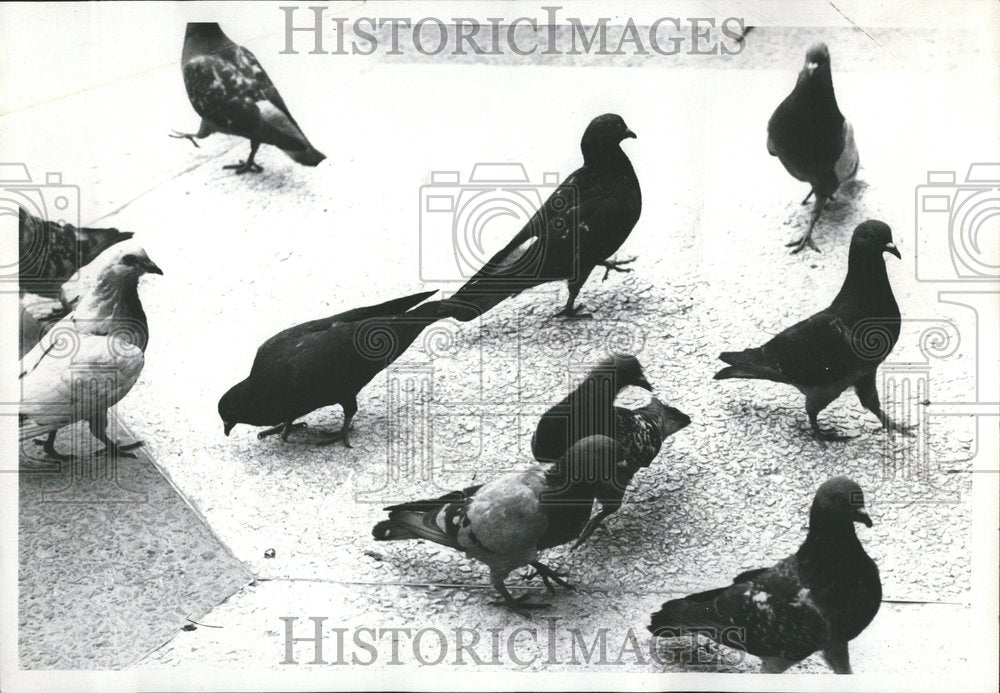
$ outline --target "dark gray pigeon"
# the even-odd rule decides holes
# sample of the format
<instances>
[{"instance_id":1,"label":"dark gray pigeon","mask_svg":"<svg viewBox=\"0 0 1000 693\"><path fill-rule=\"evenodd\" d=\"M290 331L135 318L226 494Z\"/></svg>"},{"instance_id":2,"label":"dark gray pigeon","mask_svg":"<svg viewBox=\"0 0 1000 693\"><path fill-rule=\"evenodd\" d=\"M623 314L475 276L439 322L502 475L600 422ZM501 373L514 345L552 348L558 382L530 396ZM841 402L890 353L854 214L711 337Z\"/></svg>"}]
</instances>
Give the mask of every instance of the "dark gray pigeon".
<instances>
[{"instance_id":1,"label":"dark gray pigeon","mask_svg":"<svg viewBox=\"0 0 1000 693\"><path fill-rule=\"evenodd\" d=\"M821 484L812 503L808 535L796 553L770 567L746 571L735 578L732 585L665 602L652 616L648 629L657 637L676 637L696 633L762 658L762 673L780 673L819 650L837 674L851 674L848 644L870 624L880 608L882 591L878 568L866 553L855 532L854 523L859 522L871 527L873 522L865 512L862 489L849 478L838 477Z\"/></svg>"},{"instance_id":2,"label":"dark gray pigeon","mask_svg":"<svg viewBox=\"0 0 1000 693\"><path fill-rule=\"evenodd\" d=\"M187 24L182 55L182 72L189 100L202 120L198 133L183 133L175 131L172 137L187 139L197 146L197 141L215 132L241 136L250 140L250 152L246 161L224 167L238 174L262 171L254 159L261 142L281 148L291 158L302 165L316 166L326 157L311 145L293 117L278 91L252 52L229 39L217 23L192 22Z\"/></svg>"},{"instance_id":3,"label":"dark gray pigeon","mask_svg":"<svg viewBox=\"0 0 1000 693\"><path fill-rule=\"evenodd\" d=\"M581 142L584 163L559 186L516 236L498 252L444 304L448 309L448 315L462 321L472 320L508 298L546 282L566 280L569 294L565 307L558 315L574 318L589 318L575 302L577 295L595 267L605 267L605 280L610 271L628 272L627 264L635 259L610 260L632 232L641 212L641 191L634 169L619 144L626 139L636 137L619 115L609 113L594 118L586 129Z\"/></svg>"},{"instance_id":4,"label":"dark gray pigeon","mask_svg":"<svg viewBox=\"0 0 1000 693\"><path fill-rule=\"evenodd\" d=\"M810 196L815 195L815 202L808 230L799 238L787 244L794 247L793 254L802 251L806 246L819 251L812 239L812 233L827 200L832 197L841 184L855 176L859 165L859 155L855 144L852 126L839 110L833 86L829 52L825 44L817 43L807 51L805 64L800 72L794 89L777 108L769 121L767 147L769 154L777 157L792 176L811 185L811 191L803 201L807 202Z\"/></svg>"},{"instance_id":5,"label":"dark gray pigeon","mask_svg":"<svg viewBox=\"0 0 1000 693\"><path fill-rule=\"evenodd\" d=\"M317 409L338 404L343 407L344 421L341 430L326 437L324 444L340 440L348 448L351 422L358 409L357 394L377 375L397 359L437 317L440 308L434 301L413 307L436 292L432 290L353 310L291 327L271 337L259 347L248 377L231 388L220 399L218 408L226 436L236 424L271 427L257 434L260 438L279 433L283 442L291 432L306 425L294 421Z\"/></svg>"},{"instance_id":6,"label":"dark gray pigeon","mask_svg":"<svg viewBox=\"0 0 1000 693\"><path fill-rule=\"evenodd\" d=\"M742 378L767 380L793 385L806 396L806 409L813 432L821 440L840 440L842 436L820 428L816 416L849 387L853 386L862 405L876 415L885 428L908 433L910 428L894 421L882 411L876 386L876 370L892 350L900 334L900 313L889 282L883 256L887 252L899 258L900 254L893 242L890 227L881 221L869 220L855 228L850 247L847 274L841 289L829 307L781 332L762 346L737 352L723 352L718 358L730 365L716 373L714 379Z\"/></svg>"}]
</instances>

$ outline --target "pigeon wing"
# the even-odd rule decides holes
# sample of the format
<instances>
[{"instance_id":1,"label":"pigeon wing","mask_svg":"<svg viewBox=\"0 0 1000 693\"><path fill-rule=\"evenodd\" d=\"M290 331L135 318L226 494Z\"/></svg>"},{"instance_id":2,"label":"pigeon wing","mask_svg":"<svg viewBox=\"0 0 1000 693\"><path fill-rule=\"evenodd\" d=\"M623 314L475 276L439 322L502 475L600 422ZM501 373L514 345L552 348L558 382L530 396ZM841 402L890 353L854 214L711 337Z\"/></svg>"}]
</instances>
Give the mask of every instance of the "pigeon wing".
<instances>
[{"instance_id":1,"label":"pigeon wing","mask_svg":"<svg viewBox=\"0 0 1000 693\"><path fill-rule=\"evenodd\" d=\"M852 344L850 331L840 317L829 311L823 311L784 330L764 345L760 350L767 361L776 365L787 381L800 386L822 386L834 384L851 374L859 365L862 360Z\"/></svg>"},{"instance_id":2,"label":"pigeon wing","mask_svg":"<svg viewBox=\"0 0 1000 693\"><path fill-rule=\"evenodd\" d=\"M811 597L810 590L802 585L798 578L793 556L772 568L744 573L741 577L752 576L728 587L708 591L665 603L661 611L654 614L650 630L661 635L680 634L686 631L700 630L714 639L760 657L780 657L794 661L801 660L822 647L829 638L829 624Z\"/></svg>"}]
</instances>

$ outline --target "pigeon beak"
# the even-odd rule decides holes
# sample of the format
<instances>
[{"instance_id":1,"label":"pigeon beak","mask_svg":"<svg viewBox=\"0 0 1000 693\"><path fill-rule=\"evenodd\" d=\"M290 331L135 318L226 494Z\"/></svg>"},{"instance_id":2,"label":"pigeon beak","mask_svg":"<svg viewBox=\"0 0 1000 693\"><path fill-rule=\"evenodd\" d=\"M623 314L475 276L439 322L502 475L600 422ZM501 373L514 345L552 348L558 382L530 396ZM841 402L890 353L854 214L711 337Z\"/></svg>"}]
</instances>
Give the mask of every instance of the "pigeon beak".
<instances>
[{"instance_id":1,"label":"pigeon beak","mask_svg":"<svg viewBox=\"0 0 1000 693\"><path fill-rule=\"evenodd\" d=\"M224 422L224 432L225 436L229 436L232 429L235 425L234 423L226 422Z\"/></svg>"},{"instance_id":2,"label":"pigeon beak","mask_svg":"<svg viewBox=\"0 0 1000 693\"><path fill-rule=\"evenodd\" d=\"M901 259L901 255L900 252L894 243L890 242L884 246L884 252L887 252L895 256L899 259Z\"/></svg>"},{"instance_id":3,"label":"pigeon beak","mask_svg":"<svg viewBox=\"0 0 1000 693\"><path fill-rule=\"evenodd\" d=\"M643 376L639 376L635 383L635 385L644 389L651 392L653 391L653 387L649 381Z\"/></svg>"},{"instance_id":4,"label":"pigeon beak","mask_svg":"<svg viewBox=\"0 0 1000 693\"><path fill-rule=\"evenodd\" d=\"M874 525L869 515L861 509L857 509L854 513L854 521L857 522L863 523L866 527L870 528Z\"/></svg>"},{"instance_id":5,"label":"pigeon beak","mask_svg":"<svg viewBox=\"0 0 1000 693\"><path fill-rule=\"evenodd\" d=\"M163 273L162 270L154 263L151 261L147 261L149 262L143 263L143 268L146 273L161 275L162 277Z\"/></svg>"},{"instance_id":6,"label":"pigeon beak","mask_svg":"<svg viewBox=\"0 0 1000 693\"><path fill-rule=\"evenodd\" d=\"M818 65L818 63L812 62L806 64L806 68L811 72L813 72L817 69Z\"/></svg>"},{"instance_id":7,"label":"pigeon beak","mask_svg":"<svg viewBox=\"0 0 1000 693\"><path fill-rule=\"evenodd\" d=\"M626 129L624 136L625 139L637 139L637 135L632 131L630 129Z\"/></svg>"}]
</instances>

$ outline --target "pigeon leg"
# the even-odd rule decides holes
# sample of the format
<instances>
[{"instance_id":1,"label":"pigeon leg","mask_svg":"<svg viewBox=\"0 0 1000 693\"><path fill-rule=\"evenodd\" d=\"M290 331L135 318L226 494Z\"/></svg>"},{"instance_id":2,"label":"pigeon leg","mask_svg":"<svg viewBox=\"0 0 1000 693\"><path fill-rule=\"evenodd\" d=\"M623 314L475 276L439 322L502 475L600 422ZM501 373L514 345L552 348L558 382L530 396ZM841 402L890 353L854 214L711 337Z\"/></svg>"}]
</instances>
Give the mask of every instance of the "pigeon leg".
<instances>
[{"instance_id":1,"label":"pigeon leg","mask_svg":"<svg viewBox=\"0 0 1000 693\"><path fill-rule=\"evenodd\" d=\"M295 423L290 421L264 430L257 434L258 440L261 440L271 435L280 434L282 442L286 442L289 433L308 426L306 422Z\"/></svg>"},{"instance_id":2,"label":"pigeon leg","mask_svg":"<svg viewBox=\"0 0 1000 693\"><path fill-rule=\"evenodd\" d=\"M617 508L604 508L590 519L577 540L574 544L571 550L576 550L602 523L605 518L617 510Z\"/></svg>"},{"instance_id":3,"label":"pigeon leg","mask_svg":"<svg viewBox=\"0 0 1000 693\"><path fill-rule=\"evenodd\" d=\"M175 130L169 136L172 138L189 140L196 148L200 148L200 146L196 140L205 138L215 130L207 124L203 119L197 133L185 133Z\"/></svg>"},{"instance_id":4,"label":"pigeon leg","mask_svg":"<svg viewBox=\"0 0 1000 693\"><path fill-rule=\"evenodd\" d=\"M796 254L800 252L807 246L817 252L821 252L812 240L812 235L816 224L821 214L827 198L817 194L809 226L805 234L800 238L787 243L786 247L795 247L791 254Z\"/></svg>"},{"instance_id":5,"label":"pigeon leg","mask_svg":"<svg viewBox=\"0 0 1000 693\"><path fill-rule=\"evenodd\" d=\"M915 435L912 430L916 427L896 422L882 411L876 384L876 375L874 371L864 376L855 383L855 390L861 404L878 417L883 427L890 431L896 431L911 437Z\"/></svg>"},{"instance_id":6,"label":"pigeon leg","mask_svg":"<svg viewBox=\"0 0 1000 693\"><path fill-rule=\"evenodd\" d=\"M563 310L557 313L554 317L563 317L571 319L592 319L592 315L588 313L582 313L584 306L576 306L575 303L577 296L582 287L582 284L578 285L574 284L569 284L569 294L566 305Z\"/></svg>"},{"instance_id":7,"label":"pigeon leg","mask_svg":"<svg viewBox=\"0 0 1000 693\"><path fill-rule=\"evenodd\" d=\"M254 158L260 145L258 141L251 141L251 150L248 158L245 162L241 160L238 164L227 165L222 168L227 169L232 169L238 175L249 172L258 173L262 171L262 167L254 162Z\"/></svg>"},{"instance_id":8,"label":"pigeon leg","mask_svg":"<svg viewBox=\"0 0 1000 693\"><path fill-rule=\"evenodd\" d=\"M836 674L852 674L849 657L848 642L837 642L824 649L822 652L824 658Z\"/></svg>"},{"instance_id":9,"label":"pigeon leg","mask_svg":"<svg viewBox=\"0 0 1000 693\"><path fill-rule=\"evenodd\" d=\"M824 429L820 427L817 418L818 414L830 404L840 394L814 390L807 396L806 403L806 410L809 417L811 427L815 436L821 443L824 441L840 441L849 440L851 436L842 435L831 429Z\"/></svg>"},{"instance_id":10,"label":"pigeon leg","mask_svg":"<svg viewBox=\"0 0 1000 693\"><path fill-rule=\"evenodd\" d=\"M800 204L805 205L813 194L813 190L811 189L810 191Z\"/></svg>"},{"instance_id":11,"label":"pigeon leg","mask_svg":"<svg viewBox=\"0 0 1000 693\"><path fill-rule=\"evenodd\" d=\"M798 662L775 656L773 657L762 657L761 673L776 674L782 673Z\"/></svg>"},{"instance_id":12,"label":"pigeon leg","mask_svg":"<svg viewBox=\"0 0 1000 693\"><path fill-rule=\"evenodd\" d=\"M490 602L491 605L502 606L506 606L524 618L530 618L530 614L529 610L549 608L550 604L527 602L528 594L523 595L515 599L510 593L504 584L504 580L506 573L491 571L491 583L503 599Z\"/></svg>"},{"instance_id":13,"label":"pigeon leg","mask_svg":"<svg viewBox=\"0 0 1000 693\"><path fill-rule=\"evenodd\" d=\"M343 403L344 419L341 430L331 434L323 440L320 444L325 446L337 441L342 441L344 446L348 448L353 448L349 441L349 433L351 429L351 422L358 409L356 398L352 397L350 400Z\"/></svg>"},{"instance_id":14,"label":"pigeon leg","mask_svg":"<svg viewBox=\"0 0 1000 693\"><path fill-rule=\"evenodd\" d=\"M853 437L842 434L839 434L835 431L831 429L823 429L818 423L816 413L809 413L810 424L816 438L822 443L825 441L835 442L849 440Z\"/></svg>"},{"instance_id":15,"label":"pigeon leg","mask_svg":"<svg viewBox=\"0 0 1000 693\"><path fill-rule=\"evenodd\" d=\"M611 271L626 273L634 271L632 269L624 266L633 262L638 258L634 256L623 260L614 260L610 259L597 263L605 268L605 272L601 282L606 281Z\"/></svg>"},{"instance_id":16,"label":"pigeon leg","mask_svg":"<svg viewBox=\"0 0 1000 693\"><path fill-rule=\"evenodd\" d=\"M44 441L39 439L34 440L35 444L43 447L43 451L51 458L58 461L64 461L69 460L72 456L59 453L54 447L54 443L57 433L58 432L54 431L49 433L47 437Z\"/></svg>"},{"instance_id":17,"label":"pigeon leg","mask_svg":"<svg viewBox=\"0 0 1000 693\"><path fill-rule=\"evenodd\" d=\"M534 568L534 572L525 576L523 580L528 581L537 576L541 577L549 593L554 595L555 591L551 584L553 582L567 590L575 590L575 587L563 578L569 577L567 573L555 571L539 561L533 561L530 565Z\"/></svg>"},{"instance_id":18,"label":"pigeon leg","mask_svg":"<svg viewBox=\"0 0 1000 693\"><path fill-rule=\"evenodd\" d=\"M130 458L134 459L137 456L128 451L144 445L142 441L138 441L123 446L112 440L106 435L107 417L105 411L89 420L89 427L92 435L105 445L104 454L114 454L120 457Z\"/></svg>"}]
</instances>

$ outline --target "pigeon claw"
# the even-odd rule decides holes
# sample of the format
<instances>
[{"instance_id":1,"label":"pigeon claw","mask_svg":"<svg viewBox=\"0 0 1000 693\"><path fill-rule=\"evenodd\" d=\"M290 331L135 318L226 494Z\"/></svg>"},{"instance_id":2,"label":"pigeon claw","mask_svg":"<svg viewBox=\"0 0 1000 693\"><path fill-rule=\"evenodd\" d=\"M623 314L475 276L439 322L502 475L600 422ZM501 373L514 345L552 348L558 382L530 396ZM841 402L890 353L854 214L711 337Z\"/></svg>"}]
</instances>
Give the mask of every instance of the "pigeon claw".
<instances>
[{"instance_id":1,"label":"pigeon claw","mask_svg":"<svg viewBox=\"0 0 1000 693\"><path fill-rule=\"evenodd\" d=\"M626 273L634 271L632 270L634 269L624 266L635 261L637 258L635 256L622 260L606 260L599 264L605 267L605 272L601 282L606 281L611 271Z\"/></svg>"},{"instance_id":2,"label":"pigeon claw","mask_svg":"<svg viewBox=\"0 0 1000 693\"><path fill-rule=\"evenodd\" d=\"M71 459L70 455L59 453L47 439L36 439L33 441L35 445L43 447L44 452L52 459L58 461L67 461Z\"/></svg>"},{"instance_id":3,"label":"pigeon claw","mask_svg":"<svg viewBox=\"0 0 1000 693\"><path fill-rule=\"evenodd\" d=\"M812 239L810 235L805 235L798 239L788 242L785 247L795 247L791 252L792 255L797 254L802 251L806 246L817 252L821 252Z\"/></svg>"},{"instance_id":4,"label":"pigeon claw","mask_svg":"<svg viewBox=\"0 0 1000 693\"><path fill-rule=\"evenodd\" d=\"M196 148L200 148L200 146L196 140L196 135L193 133L184 133L179 131L173 130L169 137L177 139L186 139L190 141Z\"/></svg>"},{"instance_id":5,"label":"pigeon claw","mask_svg":"<svg viewBox=\"0 0 1000 693\"><path fill-rule=\"evenodd\" d=\"M227 165L223 166L223 169L229 169L233 170L235 174L240 175L250 172L255 173L259 173L263 170L261 166L253 162L240 161L236 164Z\"/></svg>"},{"instance_id":6,"label":"pigeon claw","mask_svg":"<svg viewBox=\"0 0 1000 693\"><path fill-rule=\"evenodd\" d=\"M562 317L568 319L588 320L593 319L593 314L581 312L585 306L579 305L572 308L567 307L555 314L554 317Z\"/></svg>"}]
</instances>

